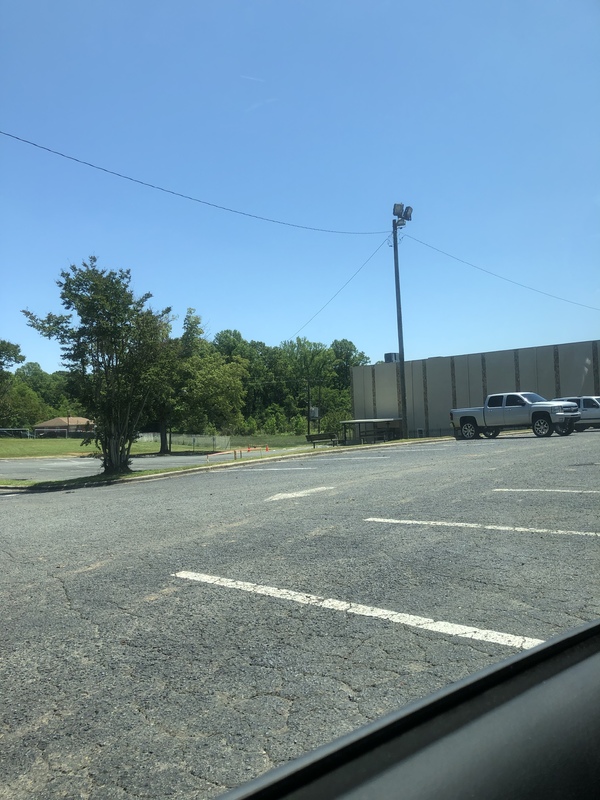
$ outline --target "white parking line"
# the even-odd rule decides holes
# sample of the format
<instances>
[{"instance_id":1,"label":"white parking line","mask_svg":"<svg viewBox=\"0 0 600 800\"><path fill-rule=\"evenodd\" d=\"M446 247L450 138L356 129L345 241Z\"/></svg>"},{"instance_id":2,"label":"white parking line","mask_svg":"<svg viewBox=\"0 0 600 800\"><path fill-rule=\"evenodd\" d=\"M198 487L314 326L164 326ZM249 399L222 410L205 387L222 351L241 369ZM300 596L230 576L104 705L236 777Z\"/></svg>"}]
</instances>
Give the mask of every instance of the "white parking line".
<instances>
[{"instance_id":1,"label":"white parking line","mask_svg":"<svg viewBox=\"0 0 600 800\"><path fill-rule=\"evenodd\" d=\"M425 449L423 446L415 447L403 447L401 451L396 452L429 452L433 450L439 451L448 449L454 445L450 445L446 446L439 447L429 446Z\"/></svg>"},{"instance_id":2,"label":"white parking line","mask_svg":"<svg viewBox=\"0 0 600 800\"><path fill-rule=\"evenodd\" d=\"M339 455L333 456L323 456L319 458L319 462L321 463L327 460L331 460L333 459L337 461L342 460L366 460L370 461L379 460L388 460L392 457L388 456L350 456L344 453L340 453Z\"/></svg>"},{"instance_id":3,"label":"white parking line","mask_svg":"<svg viewBox=\"0 0 600 800\"><path fill-rule=\"evenodd\" d=\"M391 610L348 602L249 582L238 581L207 574L185 571L174 573L174 577L286 600L315 607L384 620L410 627L475 640L491 642L520 649L528 649L541 644L544 640L520 636L484 629L400 613Z\"/></svg>"},{"instance_id":4,"label":"white parking line","mask_svg":"<svg viewBox=\"0 0 600 800\"><path fill-rule=\"evenodd\" d=\"M282 493L276 494L266 499L266 501L275 501L294 498L307 496L314 493L331 490L335 487L318 487L310 489L289 493Z\"/></svg>"},{"instance_id":5,"label":"white parking line","mask_svg":"<svg viewBox=\"0 0 600 800\"><path fill-rule=\"evenodd\" d=\"M566 493L589 494L600 494L600 490L570 489L539 489L497 488L492 490L495 492L505 492L534 493Z\"/></svg>"},{"instance_id":6,"label":"white parking line","mask_svg":"<svg viewBox=\"0 0 600 800\"><path fill-rule=\"evenodd\" d=\"M572 535L596 537L600 537L600 532L565 530L557 530L541 528L532 528L512 526L487 525L476 523L413 520L397 519L377 518L366 518L364 522L376 522L389 524L437 527L464 528L471 529L501 531L521 533L536 533L562 535Z\"/></svg>"}]
</instances>

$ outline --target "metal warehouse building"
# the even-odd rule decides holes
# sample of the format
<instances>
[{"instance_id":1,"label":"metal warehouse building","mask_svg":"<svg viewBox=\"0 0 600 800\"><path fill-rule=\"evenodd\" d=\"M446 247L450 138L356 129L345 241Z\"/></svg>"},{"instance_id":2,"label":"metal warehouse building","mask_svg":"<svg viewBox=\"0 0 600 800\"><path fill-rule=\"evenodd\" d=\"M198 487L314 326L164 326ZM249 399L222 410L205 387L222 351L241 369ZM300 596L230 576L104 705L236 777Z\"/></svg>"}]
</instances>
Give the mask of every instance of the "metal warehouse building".
<instances>
[{"instance_id":1,"label":"metal warehouse building","mask_svg":"<svg viewBox=\"0 0 600 800\"><path fill-rule=\"evenodd\" d=\"M568 395L600 395L599 340L583 342L407 361L405 365L408 432L409 437L452 435L449 414L451 408L481 406L488 394L510 391L533 391L548 399ZM400 382L400 366L397 361L353 368L353 420L345 423L347 432L357 438L371 439L386 438L384 433L402 417Z\"/></svg>"}]
</instances>

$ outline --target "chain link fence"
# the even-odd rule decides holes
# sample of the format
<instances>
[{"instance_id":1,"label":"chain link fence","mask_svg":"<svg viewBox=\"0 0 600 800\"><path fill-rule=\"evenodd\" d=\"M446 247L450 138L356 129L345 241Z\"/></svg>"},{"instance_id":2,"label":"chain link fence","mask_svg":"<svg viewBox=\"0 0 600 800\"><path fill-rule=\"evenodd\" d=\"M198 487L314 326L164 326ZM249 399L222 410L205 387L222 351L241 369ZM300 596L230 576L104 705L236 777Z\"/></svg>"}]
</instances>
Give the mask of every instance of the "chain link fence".
<instances>
[{"instance_id":1,"label":"chain link fence","mask_svg":"<svg viewBox=\"0 0 600 800\"><path fill-rule=\"evenodd\" d=\"M169 437L171 445L180 445L189 447L192 451L209 452L215 452L230 450L230 437L219 435L214 436L210 435L186 434L170 434ZM160 442L160 433L154 432L140 434L138 440L142 442Z\"/></svg>"}]
</instances>

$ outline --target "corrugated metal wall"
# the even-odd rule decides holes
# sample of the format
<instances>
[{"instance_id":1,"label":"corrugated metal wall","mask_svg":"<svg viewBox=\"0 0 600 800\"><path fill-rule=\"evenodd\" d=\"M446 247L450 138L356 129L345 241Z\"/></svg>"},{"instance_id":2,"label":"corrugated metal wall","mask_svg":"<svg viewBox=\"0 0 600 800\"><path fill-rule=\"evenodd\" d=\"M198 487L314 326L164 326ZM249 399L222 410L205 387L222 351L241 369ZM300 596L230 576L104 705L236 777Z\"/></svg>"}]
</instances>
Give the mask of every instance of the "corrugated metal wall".
<instances>
[{"instance_id":1,"label":"corrugated metal wall","mask_svg":"<svg viewBox=\"0 0 600 800\"><path fill-rule=\"evenodd\" d=\"M534 391L547 398L568 395L600 395L600 369L599 362L600 340L593 341L436 358L405 363L409 436L430 436L450 434L449 413L451 408L482 405L487 394L514 390L521 391ZM395 417L401 416L398 363L381 363L353 369L353 415L355 419Z\"/></svg>"}]
</instances>

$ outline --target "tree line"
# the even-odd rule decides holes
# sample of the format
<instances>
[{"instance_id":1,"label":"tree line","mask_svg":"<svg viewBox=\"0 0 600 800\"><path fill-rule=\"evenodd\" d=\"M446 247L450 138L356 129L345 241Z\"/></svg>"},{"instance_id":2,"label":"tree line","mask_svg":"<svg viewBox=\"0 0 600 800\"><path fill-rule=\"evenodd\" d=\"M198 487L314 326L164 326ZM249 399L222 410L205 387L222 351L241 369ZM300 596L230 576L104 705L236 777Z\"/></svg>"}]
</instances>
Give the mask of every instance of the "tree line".
<instances>
[{"instance_id":1,"label":"tree line","mask_svg":"<svg viewBox=\"0 0 600 800\"><path fill-rule=\"evenodd\" d=\"M149 305L150 293L137 297L131 287L131 271L100 269L94 256L61 272L57 283L64 314L48 313L44 318L24 309L29 325L46 337L60 342L64 370L46 374L36 362L27 363L18 345L0 340L0 427L29 427L54 416L86 416L95 422L94 438L101 451L105 473L127 472L131 446L141 429L161 432L161 453L169 452L169 431L211 434L308 433L315 429L339 431L340 421L351 416L351 368L368 363L368 358L347 339L335 340L328 346L299 337L276 346L245 340L238 330L225 330L208 340L196 309L188 308L180 337L172 335L172 309L153 310Z\"/></svg>"}]
</instances>

